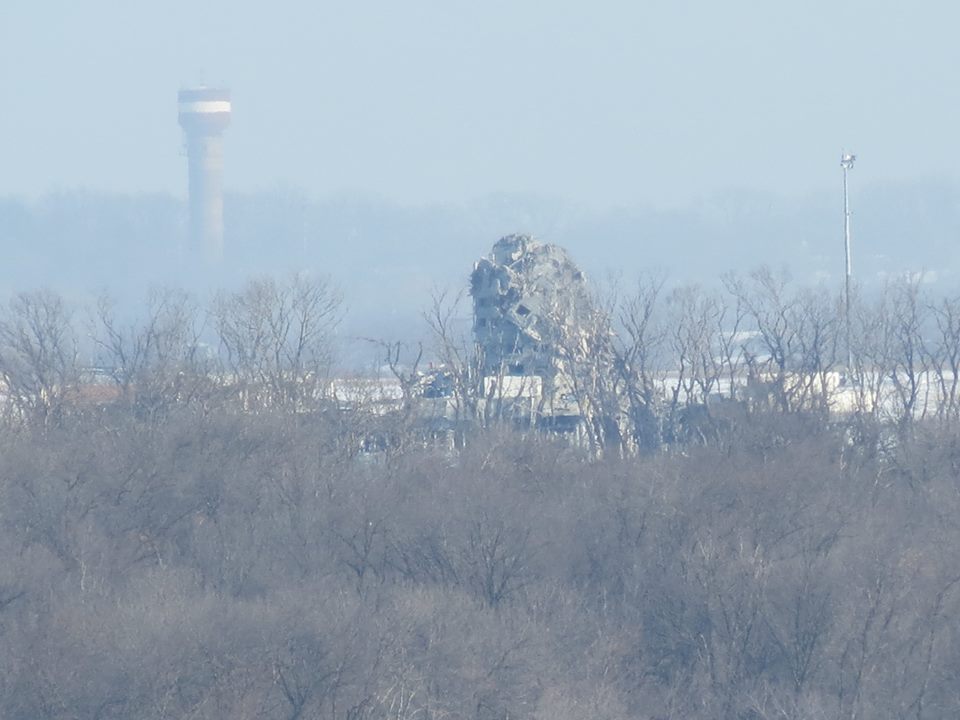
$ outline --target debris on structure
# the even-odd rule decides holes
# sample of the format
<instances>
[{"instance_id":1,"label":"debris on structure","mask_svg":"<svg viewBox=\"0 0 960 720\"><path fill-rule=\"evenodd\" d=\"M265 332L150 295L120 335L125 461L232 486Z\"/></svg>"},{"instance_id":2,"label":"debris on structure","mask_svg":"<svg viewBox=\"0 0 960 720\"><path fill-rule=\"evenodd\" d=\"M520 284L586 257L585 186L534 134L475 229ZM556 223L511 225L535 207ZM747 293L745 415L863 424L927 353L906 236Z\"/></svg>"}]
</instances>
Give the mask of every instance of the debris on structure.
<instances>
[{"instance_id":1,"label":"debris on structure","mask_svg":"<svg viewBox=\"0 0 960 720\"><path fill-rule=\"evenodd\" d=\"M485 395L500 389L522 387L518 378L530 378L529 386L540 394L538 414L579 414L569 388L570 378L566 376L563 358L578 346L580 330L590 313L590 300L584 275L561 247L536 241L529 236L514 234L500 239L493 247L491 254L476 263L471 278L471 291L474 307L474 336L481 354L481 368L485 378ZM531 395L529 391L521 391L518 395Z\"/></svg>"}]
</instances>

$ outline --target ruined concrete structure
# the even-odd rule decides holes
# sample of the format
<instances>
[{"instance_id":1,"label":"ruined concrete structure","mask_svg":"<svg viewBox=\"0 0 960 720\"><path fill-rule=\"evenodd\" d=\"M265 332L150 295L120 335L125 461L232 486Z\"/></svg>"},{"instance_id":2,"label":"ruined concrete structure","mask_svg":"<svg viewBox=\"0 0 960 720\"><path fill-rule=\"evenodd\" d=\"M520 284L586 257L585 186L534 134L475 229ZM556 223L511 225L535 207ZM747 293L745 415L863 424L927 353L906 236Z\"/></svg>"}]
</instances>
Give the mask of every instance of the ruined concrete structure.
<instances>
[{"instance_id":1,"label":"ruined concrete structure","mask_svg":"<svg viewBox=\"0 0 960 720\"><path fill-rule=\"evenodd\" d=\"M580 328L589 315L590 301L584 276L563 249L557 246L538 242L526 235L511 235L500 239L493 247L491 254L476 263L471 278L471 293L474 305L474 336L481 353L482 372L489 378L519 377L536 378L542 394L539 413L577 413L574 407L561 408L570 385L566 376L564 358L577 347Z\"/></svg>"}]
</instances>

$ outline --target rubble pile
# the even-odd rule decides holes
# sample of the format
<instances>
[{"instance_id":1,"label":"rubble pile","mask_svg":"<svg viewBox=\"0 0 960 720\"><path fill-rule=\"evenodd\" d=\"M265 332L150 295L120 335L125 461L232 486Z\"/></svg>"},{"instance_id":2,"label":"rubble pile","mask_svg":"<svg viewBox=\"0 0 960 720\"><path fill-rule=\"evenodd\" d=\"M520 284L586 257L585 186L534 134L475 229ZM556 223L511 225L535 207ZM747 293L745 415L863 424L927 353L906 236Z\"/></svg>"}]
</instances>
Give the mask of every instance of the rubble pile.
<instances>
[{"instance_id":1,"label":"rubble pile","mask_svg":"<svg viewBox=\"0 0 960 720\"><path fill-rule=\"evenodd\" d=\"M482 352L483 372L488 375L515 375L538 376L552 386L559 370L560 345L576 334L576 330L589 311L589 297L584 276L563 249L554 245L538 242L527 235L508 235L494 245L490 256L477 262L471 277L471 293L474 305L474 336Z\"/></svg>"}]
</instances>

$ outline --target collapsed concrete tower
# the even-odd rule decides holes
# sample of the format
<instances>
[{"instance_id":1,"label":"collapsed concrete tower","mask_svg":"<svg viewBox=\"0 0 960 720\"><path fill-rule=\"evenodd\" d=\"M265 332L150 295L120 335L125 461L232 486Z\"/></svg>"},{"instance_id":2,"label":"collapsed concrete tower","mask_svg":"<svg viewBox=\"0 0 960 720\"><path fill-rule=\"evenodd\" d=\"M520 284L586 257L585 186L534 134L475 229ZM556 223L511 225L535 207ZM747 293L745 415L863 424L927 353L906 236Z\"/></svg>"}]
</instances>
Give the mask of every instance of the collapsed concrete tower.
<instances>
[{"instance_id":1,"label":"collapsed concrete tower","mask_svg":"<svg viewBox=\"0 0 960 720\"><path fill-rule=\"evenodd\" d=\"M591 305L584 275L561 247L537 242L527 235L510 235L499 240L493 247L491 254L476 263L471 278L471 293L474 305L474 336L482 355L482 371L487 377L520 376L539 378L546 403L554 404L569 384L569 378L565 378L565 357L577 351L580 329L589 317Z\"/></svg>"}]
</instances>

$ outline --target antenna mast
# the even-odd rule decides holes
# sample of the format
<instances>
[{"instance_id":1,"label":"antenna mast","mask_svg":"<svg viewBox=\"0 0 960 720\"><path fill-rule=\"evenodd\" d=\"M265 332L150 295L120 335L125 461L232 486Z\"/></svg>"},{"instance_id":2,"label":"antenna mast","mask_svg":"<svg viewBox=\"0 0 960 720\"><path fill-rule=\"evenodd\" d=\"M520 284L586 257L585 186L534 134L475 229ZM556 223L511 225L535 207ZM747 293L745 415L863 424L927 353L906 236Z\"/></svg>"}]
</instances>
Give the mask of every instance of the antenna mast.
<instances>
[{"instance_id":1,"label":"antenna mast","mask_svg":"<svg viewBox=\"0 0 960 720\"><path fill-rule=\"evenodd\" d=\"M853 166L857 156L850 153L842 152L841 165L843 172L844 231L845 247L845 315L846 337L847 371L851 371L852 362L851 341L851 288L852 272L851 251L850 214L848 191L848 172Z\"/></svg>"}]
</instances>

